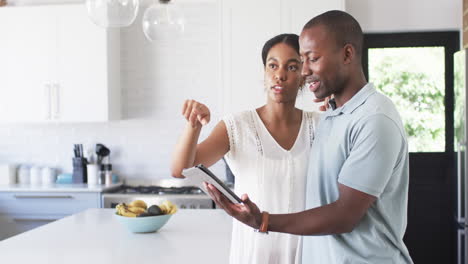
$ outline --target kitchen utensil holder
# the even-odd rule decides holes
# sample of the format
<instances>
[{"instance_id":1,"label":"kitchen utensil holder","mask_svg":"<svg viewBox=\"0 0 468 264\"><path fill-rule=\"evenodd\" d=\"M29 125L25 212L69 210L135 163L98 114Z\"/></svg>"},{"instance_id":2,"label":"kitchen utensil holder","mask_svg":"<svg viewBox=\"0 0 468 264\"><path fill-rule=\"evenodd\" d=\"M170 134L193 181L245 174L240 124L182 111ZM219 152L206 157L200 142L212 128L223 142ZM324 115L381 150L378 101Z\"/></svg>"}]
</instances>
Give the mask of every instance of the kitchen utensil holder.
<instances>
[{"instance_id":1,"label":"kitchen utensil holder","mask_svg":"<svg viewBox=\"0 0 468 264\"><path fill-rule=\"evenodd\" d=\"M80 157L74 157L73 160L73 166L72 183L86 183L87 181L87 167L86 169L87 162L86 158Z\"/></svg>"}]
</instances>

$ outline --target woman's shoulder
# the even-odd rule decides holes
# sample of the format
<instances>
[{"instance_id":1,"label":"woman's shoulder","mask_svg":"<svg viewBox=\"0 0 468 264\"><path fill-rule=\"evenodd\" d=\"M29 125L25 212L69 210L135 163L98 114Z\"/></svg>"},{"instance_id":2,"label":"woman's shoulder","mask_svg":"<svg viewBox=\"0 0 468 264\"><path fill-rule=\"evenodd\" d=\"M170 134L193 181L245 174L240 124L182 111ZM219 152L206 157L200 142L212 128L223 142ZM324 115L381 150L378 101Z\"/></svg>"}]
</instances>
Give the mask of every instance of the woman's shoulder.
<instances>
[{"instance_id":1,"label":"woman's shoulder","mask_svg":"<svg viewBox=\"0 0 468 264\"><path fill-rule=\"evenodd\" d=\"M229 114L223 117L224 122L229 121L227 122L241 123L250 122L252 118L253 111L256 111L254 110L244 110L246 111L242 111L235 113Z\"/></svg>"}]
</instances>

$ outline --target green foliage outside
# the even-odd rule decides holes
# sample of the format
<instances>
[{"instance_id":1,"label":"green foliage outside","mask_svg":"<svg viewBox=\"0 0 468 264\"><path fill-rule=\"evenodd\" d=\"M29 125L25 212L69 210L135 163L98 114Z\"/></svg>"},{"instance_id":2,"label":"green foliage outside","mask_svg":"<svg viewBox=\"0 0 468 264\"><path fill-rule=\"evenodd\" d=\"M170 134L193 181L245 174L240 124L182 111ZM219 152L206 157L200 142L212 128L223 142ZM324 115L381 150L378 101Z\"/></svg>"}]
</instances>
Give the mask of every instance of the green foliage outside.
<instances>
[{"instance_id":1,"label":"green foliage outside","mask_svg":"<svg viewBox=\"0 0 468 264\"><path fill-rule=\"evenodd\" d=\"M445 152L445 125L444 102L445 89L444 76L444 47L425 47L423 48L393 48L369 49L369 78L376 88L391 98L395 104L402 118L408 139L410 152Z\"/></svg>"},{"instance_id":2,"label":"green foliage outside","mask_svg":"<svg viewBox=\"0 0 468 264\"><path fill-rule=\"evenodd\" d=\"M458 151L458 143L461 143L465 141L464 136L465 131L464 128L464 116L465 106L464 102L465 94L465 84L464 80L465 74L465 64L464 66L465 58L465 53L466 52L462 51L455 54L454 59L454 93L455 97L454 126L455 146L455 150Z\"/></svg>"}]
</instances>

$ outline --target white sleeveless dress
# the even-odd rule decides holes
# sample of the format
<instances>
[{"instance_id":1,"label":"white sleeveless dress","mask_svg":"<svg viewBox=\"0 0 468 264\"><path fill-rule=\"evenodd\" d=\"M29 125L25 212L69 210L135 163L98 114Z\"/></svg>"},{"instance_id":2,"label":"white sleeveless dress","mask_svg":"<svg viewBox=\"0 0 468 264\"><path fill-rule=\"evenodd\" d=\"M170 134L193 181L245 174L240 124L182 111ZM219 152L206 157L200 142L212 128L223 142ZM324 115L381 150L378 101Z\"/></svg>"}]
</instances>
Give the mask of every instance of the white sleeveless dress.
<instances>
[{"instance_id":1,"label":"white sleeveless dress","mask_svg":"<svg viewBox=\"0 0 468 264\"><path fill-rule=\"evenodd\" d=\"M314 132L320 114L315 112L304 112L298 136L293 146L289 151L282 148L271 135L255 110L251 110L224 117L230 144L230 149L225 158L235 177L235 192L239 195L247 193L252 201L258 205L260 210L267 211L272 214L281 213L289 213L303 211L305 206L305 199L306 177L310 150L314 137ZM234 219L233 225L230 256L230 264L278 264L301 263L301 236L272 232L266 235L255 232L252 228Z\"/></svg>"}]
</instances>

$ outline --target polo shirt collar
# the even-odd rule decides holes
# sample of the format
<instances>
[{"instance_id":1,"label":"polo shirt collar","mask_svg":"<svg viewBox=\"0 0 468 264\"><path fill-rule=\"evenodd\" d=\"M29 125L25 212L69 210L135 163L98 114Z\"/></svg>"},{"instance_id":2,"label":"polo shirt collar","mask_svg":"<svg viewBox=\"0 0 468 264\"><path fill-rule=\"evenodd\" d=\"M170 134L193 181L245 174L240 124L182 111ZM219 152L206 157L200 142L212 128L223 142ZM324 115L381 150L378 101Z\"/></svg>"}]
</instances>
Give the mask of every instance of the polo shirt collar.
<instances>
[{"instance_id":1,"label":"polo shirt collar","mask_svg":"<svg viewBox=\"0 0 468 264\"><path fill-rule=\"evenodd\" d=\"M366 85L347 102L342 106L338 108L336 108L335 103L333 99L330 100L329 105L330 103L330 108L325 112L325 116L337 116L343 114L350 114L365 102L369 96L376 92L376 91L372 83L367 83Z\"/></svg>"}]
</instances>

